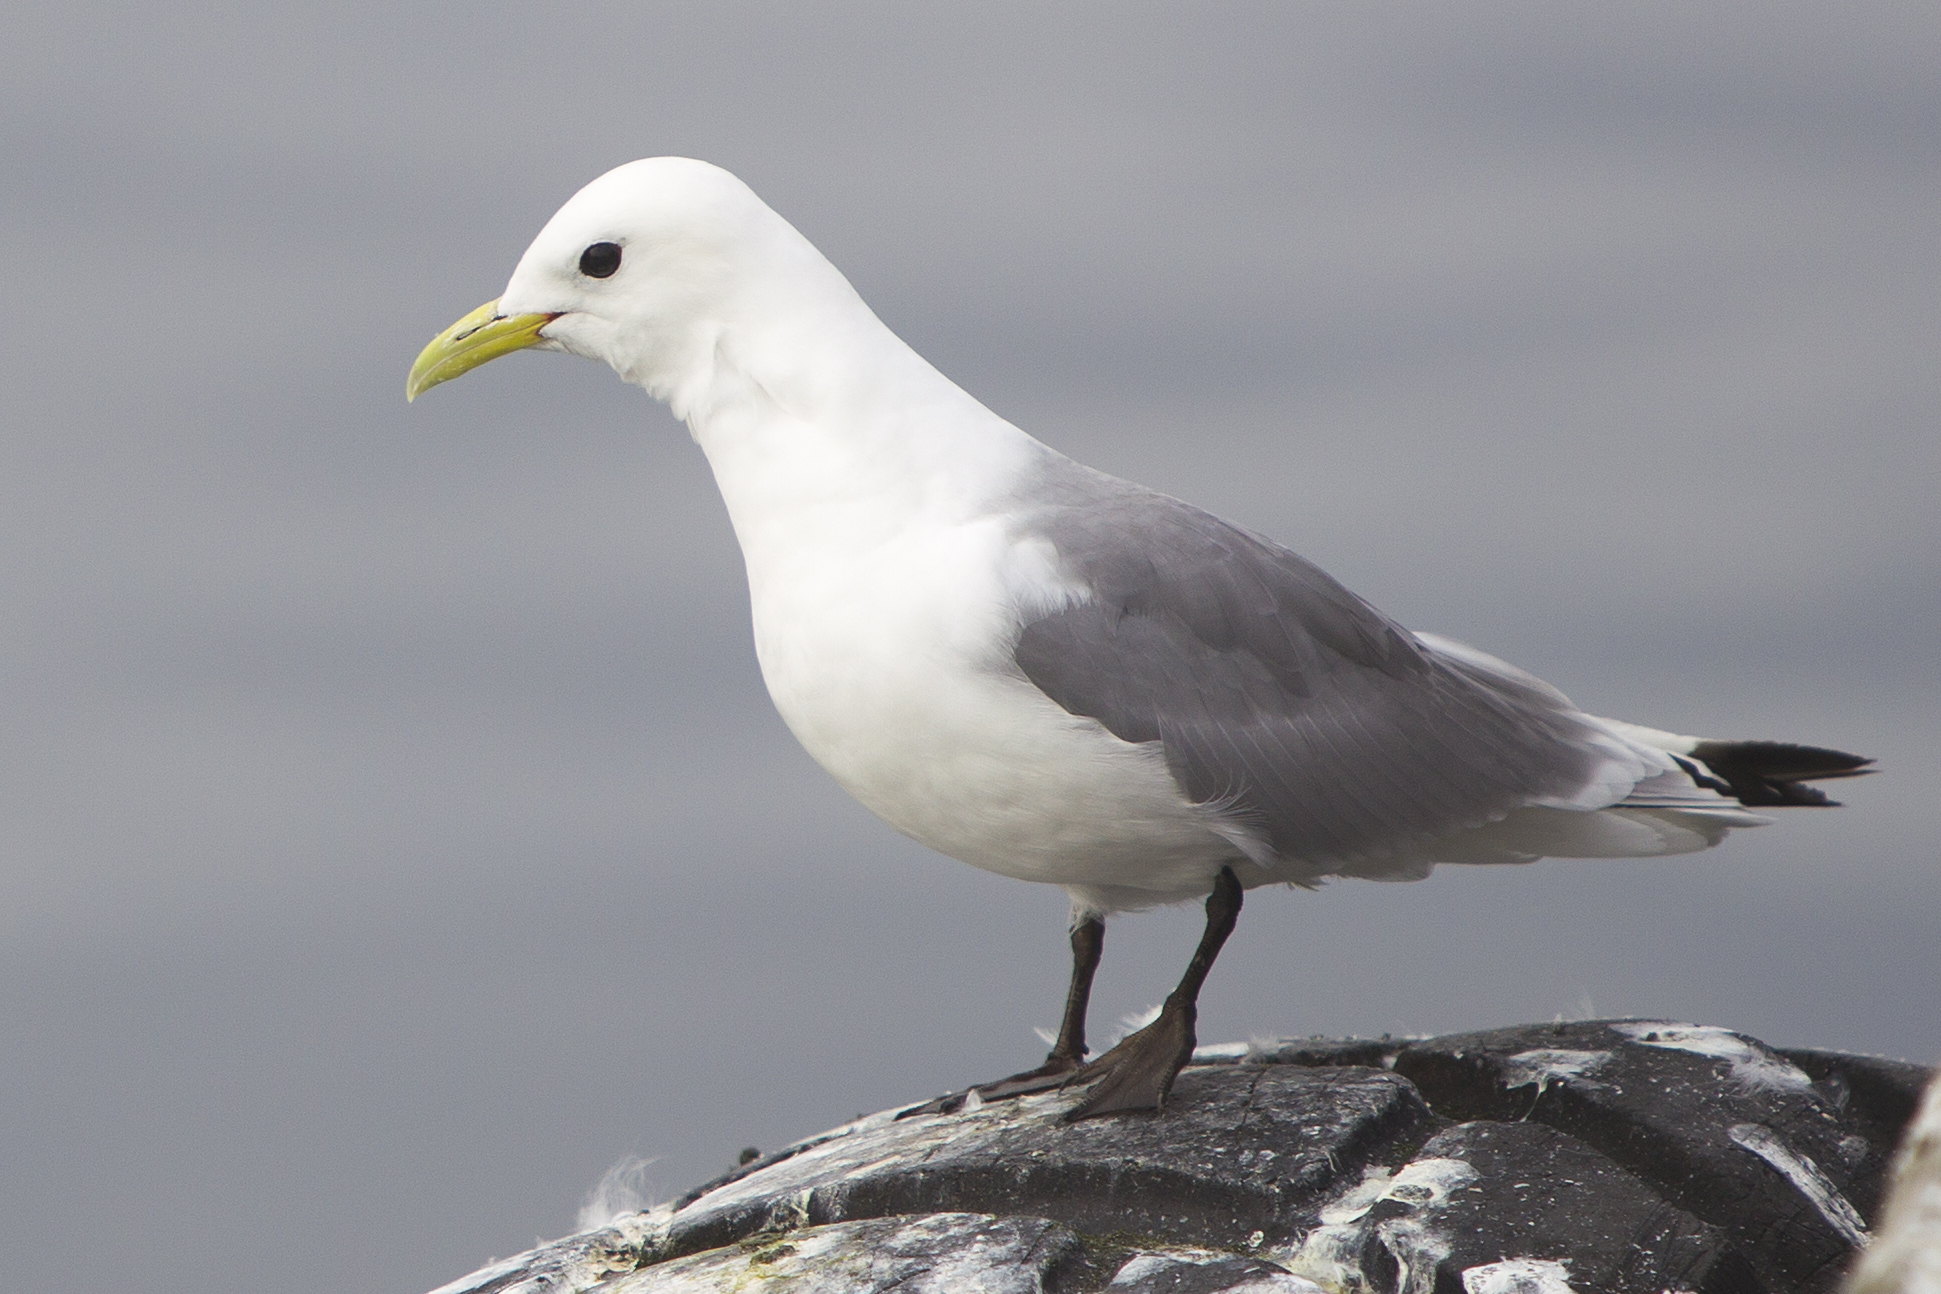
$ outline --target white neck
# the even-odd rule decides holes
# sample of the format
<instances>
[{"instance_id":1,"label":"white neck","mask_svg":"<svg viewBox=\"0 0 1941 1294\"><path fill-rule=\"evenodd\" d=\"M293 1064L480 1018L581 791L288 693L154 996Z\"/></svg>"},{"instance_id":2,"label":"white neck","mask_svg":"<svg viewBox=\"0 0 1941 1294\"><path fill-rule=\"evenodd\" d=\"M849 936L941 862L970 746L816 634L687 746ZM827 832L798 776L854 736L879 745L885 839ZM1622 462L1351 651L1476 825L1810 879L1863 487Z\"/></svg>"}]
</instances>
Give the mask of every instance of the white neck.
<instances>
[{"instance_id":1,"label":"white neck","mask_svg":"<svg viewBox=\"0 0 1941 1294\"><path fill-rule=\"evenodd\" d=\"M989 411L932 367L885 327L831 267L817 292L802 292L799 284L769 282L777 302L737 301L732 324L711 324L688 350L683 372L665 390L669 403L707 455L752 571L769 548L817 541L884 542L912 522L958 522L987 512L1046 448Z\"/></svg>"}]
</instances>

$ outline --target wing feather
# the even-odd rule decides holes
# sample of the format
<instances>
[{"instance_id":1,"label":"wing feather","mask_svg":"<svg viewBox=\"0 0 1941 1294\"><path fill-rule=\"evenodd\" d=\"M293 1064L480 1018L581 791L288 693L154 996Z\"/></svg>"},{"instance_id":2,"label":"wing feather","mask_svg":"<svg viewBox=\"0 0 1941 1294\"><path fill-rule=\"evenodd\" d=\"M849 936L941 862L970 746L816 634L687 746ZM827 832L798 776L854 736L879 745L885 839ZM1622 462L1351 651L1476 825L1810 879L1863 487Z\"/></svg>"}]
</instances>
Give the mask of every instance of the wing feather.
<instances>
[{"instance_id":1,"label":"wing feather","mask_svg":"<svg viewBox=\"0 0 1941 1294\"><path fill-rule=\"evenodd\" d=\"M1288 862L1326 870L1383 855L1535 805L1577 804L1606 781L1634 781L1648 770L1612 771L1623 747L1553 689L1498 662L1495 669L1419 640L1295 553L1175 500L1100 475L1027 513L1030 530L1051 540L1084 597L1024 623L1013 656L1023 675L1066 710L1095 719L1125 741L1158 742L1187 796L1230 812Z\"/></svg>"}]
</instances>

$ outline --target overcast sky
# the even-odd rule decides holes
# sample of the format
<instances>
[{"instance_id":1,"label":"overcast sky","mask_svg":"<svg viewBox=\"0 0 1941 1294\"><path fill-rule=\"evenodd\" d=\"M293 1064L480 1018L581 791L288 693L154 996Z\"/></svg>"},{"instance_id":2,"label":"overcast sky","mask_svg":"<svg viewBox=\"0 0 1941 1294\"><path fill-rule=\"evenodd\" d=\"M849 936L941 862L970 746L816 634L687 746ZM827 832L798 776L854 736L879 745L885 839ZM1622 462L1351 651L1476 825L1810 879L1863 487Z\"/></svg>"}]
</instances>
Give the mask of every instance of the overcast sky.
<instances>
[{"instance_id":1,"label":"overcast sky","mask_svg":"<svg viewBox=\"0 0 1941 1294\"><path fill-rule=\"evenodd\" d=\"M752 657L740 560L701 455L664 411L600 367L522 354L405 406L403 374L426 339L500 288L532 234L581 183L632 157L682 152L735 170L841 266L891 327L992 408L1066 452L1230 516L1292 545L1406 624L1459 636L1542 674L1591 710L1688 732L1820 742L1880 756L1887 773L1701 857L1444 870L1425 883L1255 894L1202 1000L1202 1037L1444 1031L1597 1013L1693 1018L1788 1044L1941 1055L1935 733L1941 732L1941 9L1828 4L1090 6L580 5L30 5L0 39L0 955L0 1283L16 1288L416 1293L570 1227L582 1195L615 1159L639 1153L667 1194L837 1120L1034 1064L1063 997L1065 896L941 860L879 825L809 762L771 711ZM1114 923L1094 1012L1097 1029L1164 996L1197 936L1198 913L1183 909Z\"/></svg>"}]
</instances>

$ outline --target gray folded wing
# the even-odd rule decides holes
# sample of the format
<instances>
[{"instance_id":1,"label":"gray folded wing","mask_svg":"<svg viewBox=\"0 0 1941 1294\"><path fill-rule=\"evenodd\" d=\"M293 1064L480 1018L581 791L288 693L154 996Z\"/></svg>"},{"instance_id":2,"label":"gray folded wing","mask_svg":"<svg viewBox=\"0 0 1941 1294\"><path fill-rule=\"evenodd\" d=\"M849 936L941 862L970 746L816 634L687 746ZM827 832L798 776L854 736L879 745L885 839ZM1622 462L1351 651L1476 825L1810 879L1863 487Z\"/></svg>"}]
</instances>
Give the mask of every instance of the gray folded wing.
<instances>
[{"instance_id":1,"label":"gray folded wing","mask_svg":"<svg viewBox=\"0 0 1941 1294\"><path fill-rule=\"evenodd\" d=\"M1611 771L1611 741L1551 690L1484 672L1425 649L1413 636L1298 555L1174 499L1090 473L1053 491L1027 514L1029 529L1054 543L1070 573L1091 590L1088 600L1025 623L1014 655L1029 680L1070 713L1092 717L1125 741L1161 743L1169 766L1192 801L1219 804L1286 862L1326 870L1489 821L1528 804L1571 802Z\"/></svg>"}]
</instances>

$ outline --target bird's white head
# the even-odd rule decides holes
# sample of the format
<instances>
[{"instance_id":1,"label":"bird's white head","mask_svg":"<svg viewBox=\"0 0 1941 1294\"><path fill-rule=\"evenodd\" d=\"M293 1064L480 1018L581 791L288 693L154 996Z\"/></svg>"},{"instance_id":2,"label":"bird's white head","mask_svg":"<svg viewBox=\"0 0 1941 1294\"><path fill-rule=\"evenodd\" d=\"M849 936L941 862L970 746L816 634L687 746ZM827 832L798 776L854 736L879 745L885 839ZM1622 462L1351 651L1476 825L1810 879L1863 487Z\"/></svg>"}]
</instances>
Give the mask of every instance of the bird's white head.
<instances>
[{"instance_id":1,"label":"bird's white head","mask_svg":"<svg viewBox=\"0 0 1941 1294\"><path fill-rule=\"evenodd\" d=\"M668 157L636 161L611 170L575 194L547 223L520 260L500 298L469 314L428 345L410 371L408 399L503 354L528 347L566 352L606 362L621 376L682 410L684 394L708 383L725 342L742 354L801 349L800 341L858 314L875 320L845 280L802 236L731 173L700 160Z\"/></svg>"}]
</instances>

